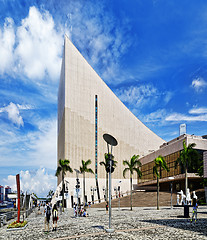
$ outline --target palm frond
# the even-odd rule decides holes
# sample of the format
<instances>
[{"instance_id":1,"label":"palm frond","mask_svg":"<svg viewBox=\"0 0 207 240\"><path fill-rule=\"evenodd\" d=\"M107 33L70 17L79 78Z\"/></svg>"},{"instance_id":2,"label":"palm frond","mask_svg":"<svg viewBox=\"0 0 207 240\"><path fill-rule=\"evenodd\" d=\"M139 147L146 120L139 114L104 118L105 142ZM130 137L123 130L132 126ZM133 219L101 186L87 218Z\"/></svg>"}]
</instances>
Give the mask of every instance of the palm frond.
<instances>
[{"instance_id":1,"label":"palm frond","mask_svg":"<svg viewBox=\"0 0 207 240\"><path fill-rule=\"evenodd\" d=\"M125 168L123 171L123 176L125 179L126 172L130 170L129 168Z\"/></svg>"},{"instance_id":2,"label":"palm frond","mask_svg":"<svg viewBox=\"0 0 207 240\"><path fill-rule=\"evenodd\" d=\"M104 161L98 163L101 165L102 165L106 166L106 162L102 162Z\"/></svg>"},{"instance_id":3,"label":"palm frond","mask_svg":"<svg viewBox=\"0 0 207 240\"><path fill-rule=\"evenodd\" d=\"M123 165L125 165L130 166L130 165L129 161L125 160L123 160Z\"/></svg>"},{"instance_id":4,"label":"palm frond","mask_svg":"<svg viewBox=\"0 0 207 240\"><path fill-rule=\"evenodd\" d=\"M138 168L134 168L134 169L137 173L138 177L141 178L142 177L142 173L140 169Z\"/></svg>"}]
</instances>

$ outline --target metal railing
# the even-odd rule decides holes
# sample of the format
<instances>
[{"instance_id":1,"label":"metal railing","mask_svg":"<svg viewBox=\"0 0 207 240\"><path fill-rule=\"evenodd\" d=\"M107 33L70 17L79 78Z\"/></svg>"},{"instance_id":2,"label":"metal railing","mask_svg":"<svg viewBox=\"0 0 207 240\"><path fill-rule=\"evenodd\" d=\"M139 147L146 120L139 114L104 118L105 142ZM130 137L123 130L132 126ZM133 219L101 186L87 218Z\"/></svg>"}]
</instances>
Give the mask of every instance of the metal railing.
<instances>
[{"instance_id":1,"label":"metal railing","mask_svg":"<svg viewBox=\"0 0 207 240\"><path fill-rule=\"evenodd\" d=\"M6 224L8 223L6 222L17 217L17 210L14 211L10 211L2 213L0 213L0 227ZM26 217L27 218L33 211L33 209L27 209L29 210L24 210L20 211L20 221L24 221Z\"/></svg>"}]
</instances>

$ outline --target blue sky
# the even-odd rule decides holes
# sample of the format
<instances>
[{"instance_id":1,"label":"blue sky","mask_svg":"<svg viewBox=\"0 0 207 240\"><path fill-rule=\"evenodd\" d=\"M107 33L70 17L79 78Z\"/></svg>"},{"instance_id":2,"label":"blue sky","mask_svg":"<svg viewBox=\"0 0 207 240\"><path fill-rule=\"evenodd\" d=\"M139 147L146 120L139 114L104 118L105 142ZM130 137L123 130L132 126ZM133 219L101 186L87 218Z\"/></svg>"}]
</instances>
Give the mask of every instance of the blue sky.
<instances>
[{"instance_id":1,"label":"blue sky","mask_svg":"<svg viewBox=\"0 0 207 240\"><path fill-rule=\"evenodd\" d=\"M84 1L51 1L14 1L0 0L0 133L0 184L15 187L15 177L16 173L21 173L21 185L24 190L34 191L40 196L45 196L48 191L56 187L56 179L54 175L56 167L57 123L57 94L64 37L66 33L74 44L95 70L127 107L147 126L166 141L173 139L179 135L179 125L186 122L188 134L202 135L207 134L207 103L206 99L207 87L207 2L202 0L185 0L181 1L149 0L128 1L124 0Z\"/></svg>"}]
</instances>

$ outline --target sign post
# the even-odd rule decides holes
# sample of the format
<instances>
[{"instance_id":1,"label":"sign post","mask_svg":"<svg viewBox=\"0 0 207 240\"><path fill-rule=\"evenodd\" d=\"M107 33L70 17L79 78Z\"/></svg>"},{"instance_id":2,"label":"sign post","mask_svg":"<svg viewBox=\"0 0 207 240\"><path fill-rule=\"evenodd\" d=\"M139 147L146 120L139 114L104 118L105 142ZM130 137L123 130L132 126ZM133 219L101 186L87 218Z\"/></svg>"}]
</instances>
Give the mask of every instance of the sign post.
<instances>
[{"instance_id":1,"label":"sign post","mask_svg":"<svg viewBox=\"0 0 207 240\"><path fill-rule=\"evenodd\" d=\"M20 218L20 181L19 174L17 174L16 177L17 189L18 203L18 214L17 221L19 224Z\"/></svg>"}]
</instances>

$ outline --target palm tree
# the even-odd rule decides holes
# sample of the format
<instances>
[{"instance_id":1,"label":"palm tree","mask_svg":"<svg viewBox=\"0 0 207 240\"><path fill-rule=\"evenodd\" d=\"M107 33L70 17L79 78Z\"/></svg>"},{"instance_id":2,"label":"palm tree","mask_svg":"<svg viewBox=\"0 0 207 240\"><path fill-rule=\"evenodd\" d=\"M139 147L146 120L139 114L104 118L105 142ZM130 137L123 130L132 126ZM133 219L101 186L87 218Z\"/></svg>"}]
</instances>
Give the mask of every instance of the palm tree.
<instances>
[{"instance_id":1,"label":"palm tree","mask_svg":"<svg viewBox=\"0 0 207 240\"><path fill-rule=\"evenodd\" d=\"M154 158L154 162L155 164L153 168L153 174L156 175L157 179L157 210L159 210L159 180L161 173L161 169L167 170L169 173L169 169L166 162L162 156L160 154L155 160Z\"/></svg>"},{"instance_id":2,"label":"palm tree","mask_svg":"<svg viewBox=\"0 0 207 240\"><path fill-rule=\"evenodd\" d=\"M51 202L52 199L53 194L54 196L54 191L52 190L50 190L47 196L47 199L48 197Z\"/></svg>"},{"instance_id":3,"label":"palm tree","mask_svg":"<svg viewBox=\"0 0 207 240\"><path fill-rule=\"evenodd\" d=\"M198 151L194 149L193 148L197 145L194 143L192 143L187 146L186 147L185 139L183 142L183 149L180 153L180 155L176 161L175 163L175 167L176 169L178 164L179 164L184 167L185 175L185 194L187 193L188 183L188 177L187 179L188 169L189 167L193 167L197 161L198 161L200 157Z\"/></svg>"},{"instance_id":4,"label":"palm tree","mask_svg":"<svg viewBox=\"0 0 207 240\"><path fill-rule=\"evenodd\" d=\"M59 163L59 165L56 171L55 177L56 176L58 177L60 174L61 172L62 176L62 202L63 212L64 210L64 177L67 171L69 171L71 174L73 171L69 164L70 164L70 161L66 159L65 160L61 160L60 158Z\"/></svg>"},{"instance_id":5,"label":"palm tree","mask_svg":"<svg viewBox=\"0 0 207 240\"><path fill-rule=\"evenodd\" d=\"M109 154L107 153L104 154L105 161L100 162L99 164L105 167L106 175L106 201L108 201L108 172L106 170L109 163ZM113 159L112 165L115 169L117 162L118 161L114 161L114 157L112 154L112 161Z\"/></svg>"},{"instance_id":6,"label":"palm tree","mask_svg":"<svg viewBox=\"0 0 207 240\"><path fill-rule=\"evenodd\" d=\"M82 166L80 166L80 171L83 175L83 200L85 205L86 200L85 191L85 173L88 172L94 174L93 170L91 168L87 168L89 167L87 166L91 164L91 160L89 159L85 162L86 161L82 160Z\"/></svg>"},{"instance_id":7,"label":"palm tree","mask_svg":"<svg viewBox=\"0 0 207 240\"><path fill-rule=\"evenodd\" d=\"M131 161L125 160L123 161L123 165L127 165L129 167L126 167L123 171L123 175L125 179L125 175L127 171L130 171L130 183L131 199L131 211L132 209L132 176L134 171L137 172L138 177L141 177L142 175L142 173L140 169L139 169L141 166L141 162L138 160L139 156L140 155L133 155L130 160Z\"/></svg>"}]
</instances>

